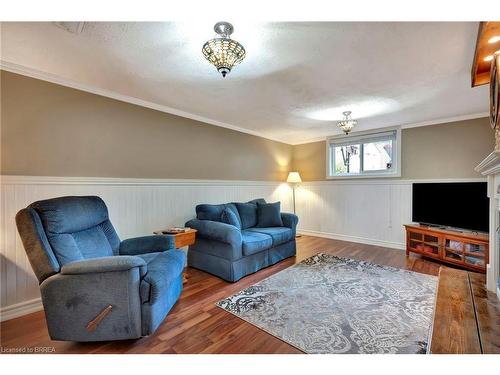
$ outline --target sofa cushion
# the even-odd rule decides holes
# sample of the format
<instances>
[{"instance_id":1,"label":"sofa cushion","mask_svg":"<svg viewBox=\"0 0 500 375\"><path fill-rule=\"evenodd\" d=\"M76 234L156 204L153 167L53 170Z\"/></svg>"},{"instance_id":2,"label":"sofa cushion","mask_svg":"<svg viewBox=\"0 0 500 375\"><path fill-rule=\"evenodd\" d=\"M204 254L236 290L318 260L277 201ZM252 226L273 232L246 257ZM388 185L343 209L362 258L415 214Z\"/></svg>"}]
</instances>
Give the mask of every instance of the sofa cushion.
<instances>
[{"instance_id":1,"label":"sofa cushion","mask_svg":"<svg viewBox=\"0 0 500 375\"><path fill-rule=\"evenodd\" d=\"M186 256L184 252L180 250L169 250L164 252L143 254L137 256L145 260L147 264L147 271L141 281L140 288L141 303L148 303L152 304L168 292L169 287L179 275L183 272Z\"/></svg>"},{"instance_id":2,"label":"sofa cushion","mask_svg":"<svg viewBox=\"0 0 500 375\"><path fill-rule=\"evenodd\" d=\"M268 235L272 237L272 246L276 246L283 243L290 241L294 239L294 234L292 229L285 227L270 227L266 228L250 228L246 230L249 231Z\"/></svg>"},{"instance_id":3,"label":"sofa cushion","mask_svg":"<svg viewBox=\"0 0 500 375\"><path fill-rule=\"evenodd\" d=\"M222 211L221 220L222 222L228 224L232 225L238 228L239 229L241 229L241 223L239 215L236 209L234 210L229 207L227 207Z\"/></svg>"},{"instance_id":4,"label":"sofa cushion","mask_svg":"<svg viewBox=\"0 0 500 375\"><path fill-rule=\"evenodd\" d=\"M257 205L257 227L283 227L283 223L281 218L280 207L280 202L263 204L258 202Z\"/></svg>"},{"instance_id":5,"label":"sofa cushion","mask_svg":"<svg viewBox=\"0 0 500 375\"><path fill-rule=\"evenodd\" d=\"M237 209L240 217L241 223L241 228L246 229L251 227L255 227L257 224L257 203L234 203Z\"/></svg>"},{"instance_id":6,"label":"sofa cushion","mask_svg":"<svg viewBox=\"0 0 500 375\"><path fill-rule=\"evenodd\" d=\"M256 203L266 204L266 200L263 198L256 198L258 199L254 199L247 202L250 203L251 203L258 204Z\"/></svg>"},{"instance_id":7,"label":"sofa cushion","mask_svg":"<svg viewBox=\"0 0 500 375\"><path fill-rule=\"evenodd\" d=\"M242 247L243 255L246 256L254 254L270 248L272 247L273 241L270 235L265 234L247 230L242 230Z\"/></svg>"}]
</instances>

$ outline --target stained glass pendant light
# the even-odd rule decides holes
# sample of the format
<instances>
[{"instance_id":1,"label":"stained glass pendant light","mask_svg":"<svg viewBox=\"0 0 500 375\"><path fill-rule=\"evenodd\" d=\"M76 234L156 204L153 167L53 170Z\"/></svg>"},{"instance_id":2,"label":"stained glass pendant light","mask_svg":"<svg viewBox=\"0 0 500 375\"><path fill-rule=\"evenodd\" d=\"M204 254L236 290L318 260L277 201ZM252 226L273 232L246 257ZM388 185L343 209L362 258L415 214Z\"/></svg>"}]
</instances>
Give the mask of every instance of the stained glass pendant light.
<instances>
[{"instance_id":1,"label":"stained glass pendant light","mask_svg":"<svg viewBox=\"0 0 500 375\"><path fill-rule=\"evenodd\" d=\"M340 121L336 125L347 135L353 128L357 123L357 121L352 119L351 116L351 111L345 111L344 113L343 111L344 118Z\"/></svg>"},{"instance_id":2,"label":"stained glass pendant light","mask_svg":"<svg viewBox=\"0 0 500 375\"><path fill-rule=\"evenodd\" d=\"M238 42L230 38L230 36L234 30L233 26L227 22L217 22L214 27L214 31L218 34L215 38L208 41L203 45L202 52L206 59L217 68L218 72L224 77L230 72L233 67L241 62L244 58L246 53L244 47Z\"/></svg>"}]
</instances>

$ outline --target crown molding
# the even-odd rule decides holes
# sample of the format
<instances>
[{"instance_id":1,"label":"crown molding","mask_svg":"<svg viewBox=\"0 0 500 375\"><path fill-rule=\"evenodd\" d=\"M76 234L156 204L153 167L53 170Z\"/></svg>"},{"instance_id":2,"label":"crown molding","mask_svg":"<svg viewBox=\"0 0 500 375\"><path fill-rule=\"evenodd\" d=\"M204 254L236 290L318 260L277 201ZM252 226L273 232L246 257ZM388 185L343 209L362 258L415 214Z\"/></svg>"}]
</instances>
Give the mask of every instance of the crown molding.
<instances>
[{"instance_id":1,"label":"crown molding","mask_svg":"<svg viewBox=\"0 0 500 375\"><path fill-rule=\"evenodd\" d=\"M419 127L442 124L443 123L447 123L456 122L474 119L480 118L489 117L489 112L479 112L481 113L467 114L463 115L444 118L432 120L416 123L405 124L401 125L402 130L403 129Z\"/></svg>"},{"instance_id":2,"label":"crown molding","mask_svg":"<svg viewBox=\"0 0 500 375\"><path fill-rule=\"evenodd\" d=\"M410 123L397 126L402 129L421 127L446 123L449 123L462 121L480 118L489 117L489 112L481 112L479 113L469 114L457 116L443 118L415 123ZM300 142L290 143L293 145L299 145L317 142L324 141L327 137L323 136L310 139L306 141ZM377 128L369 129L361 132L372 132L383 131L390 128L393 128L393 126L385 128ZM330 136L342 136L344 133L335 133ZM355 135L359 132L351 132L350 135Z\"/></svg>"},{"instance_id":3,"label":"crown molding","mask_svg":"<svg viewBox=\"0 0 500 375\"><path fill-rule=\"evenodd\" d=\"M195 114L160 104L121 94L113 91L100 88L96 86L82 84L51 73L46 72L15 63L0 59L0 70L4 70L13 73L37 79L75 89L132 104L151 109L197 121L216 126L221 127L255 136L273 141L291 145L291 143L278 138L266 136L258 132Z\"/></svg>"},{"instance_id":4,"label":"crown molding","mask_svg":"<svg viewBox=\"0 0 500 375\"><path fill-rule=\"evenodd\" d=\"M304 141L296 142L292 142L277 138L264 135L260 132L244 128L212 119L160 104L121 94L113 91L100 88L96 86L81 84L76 82L54 74L45 72L19 64L0 59L0 70L3 70L67 87L113 99L135 105L182 117L208 124L240 132L277 142L295 146L305 144L317 142L326 140L326 136L317 137ZM403 129L412 128L473 119L490 116L488 112L477 113L431 120L415 123L403 124L399 126ZM368 129L374 131L385 128Z\"/></svg>"}]
</instances>

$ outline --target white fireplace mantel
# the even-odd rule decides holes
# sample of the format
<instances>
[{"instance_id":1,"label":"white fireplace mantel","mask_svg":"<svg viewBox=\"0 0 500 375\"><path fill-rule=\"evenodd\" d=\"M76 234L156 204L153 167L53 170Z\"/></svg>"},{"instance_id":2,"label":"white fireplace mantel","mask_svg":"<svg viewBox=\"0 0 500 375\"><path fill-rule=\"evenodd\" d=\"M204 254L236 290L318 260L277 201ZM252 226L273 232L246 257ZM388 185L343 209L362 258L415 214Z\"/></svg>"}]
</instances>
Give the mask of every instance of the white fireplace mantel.
<instances>
[{"instance_id":1,"label":"white fireplace mantel","mask_svg":"<svg viewBox=\"0 0 500 375\"><path fill-rule=\"evenodd\" d=\"M488 175L500 174L500 152L498 151L494 151L487 156L475 169L476 171L481 173L482 174L487 176Z\"/></svg>"},{"instance_id":2,"label":"white fireplace mantel","mask_svg":"<svg viewBox=\"0 0 500 375\"><path fill-rule=\"evenodd\" d=\"M487 289L497 293L500 299L500 290L497 285L500 275L500 243L498 235L498 229L500 225L500 196L499 192L500 180L500 152L494 151L485 158L475 169L478 172L487 177L488 185L488 196L490 200L489 249L489 262L486 275Z\"/></svg>"}]
</instances>

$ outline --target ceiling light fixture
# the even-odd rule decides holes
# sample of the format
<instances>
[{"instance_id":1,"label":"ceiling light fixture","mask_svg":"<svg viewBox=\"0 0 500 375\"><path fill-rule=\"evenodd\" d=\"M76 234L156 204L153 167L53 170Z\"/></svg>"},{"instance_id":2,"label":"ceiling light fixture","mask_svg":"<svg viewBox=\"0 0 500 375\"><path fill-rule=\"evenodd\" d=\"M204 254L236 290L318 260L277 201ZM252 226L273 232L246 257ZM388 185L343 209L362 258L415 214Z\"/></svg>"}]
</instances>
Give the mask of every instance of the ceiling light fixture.
<instances>
[{"instance_id":1,"label":"ceiling light fixture","mask_svg":"<svg viewBox=\"0 0 500 375\"><path fill-rule=\"evenodd\" d=\"M245 57L246 52L243 46L238 42L230 38L230 36L234 30L233 26L227 22L217 22L214 27L214 31L218 34L215 38L208 41L203 45L202 52L206 59L217 68L218 72L224 77L230 72L233 67L241 62Z\"/></svg>"},{"instance_id":2,"label":"ceiling light fixture","mask_svg":"<svg viewBox=\"0 0 500 375\"><path fill-rule=\"evenodd\" d=\"M357 121L352 119L351 116L351 111L345 111L344 113L343 111L344 118L336 124L346 135L353 129L353 127L357 125Z\"/></svg>"},{"instance_id":3,"label":"ceiling light fixture","mask_svg":"<svg viewBox=\"0 0 500 375\"><path fill-rule=\"evenodd\" d=\"M500 41L500 35L496 36L494 36L489 39L488 42L490 44L495 43Z\"/></svg>"}]
</instances>

